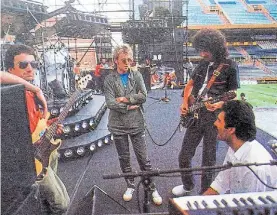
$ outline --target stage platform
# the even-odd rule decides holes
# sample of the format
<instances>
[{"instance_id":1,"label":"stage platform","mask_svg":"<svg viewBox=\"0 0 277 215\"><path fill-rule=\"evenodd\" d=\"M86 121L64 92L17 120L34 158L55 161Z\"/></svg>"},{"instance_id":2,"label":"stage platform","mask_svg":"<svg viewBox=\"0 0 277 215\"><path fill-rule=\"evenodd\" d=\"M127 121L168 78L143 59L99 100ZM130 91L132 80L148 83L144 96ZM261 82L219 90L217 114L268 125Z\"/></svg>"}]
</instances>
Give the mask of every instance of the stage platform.
<instances>
[{"instance_id":1,"label":"stage platform","mask_svg":"<svg viewBox=\"0 0 277 215\"><path fill-rule=\"evenodd\" d=\"M67 215L80 215L84 214L88 215L93 214L91 209L89 213L86 206L79 207L86 204L90 207L97 207L97 215L108 214L112 214L107 209L119 204L128 209L116 214L140 214L138 207L138 197L142 206L144 190L141 186L138 189L140 194L135 193L133 199L129 202L124 202L122 196L126 188L126 184L123 178L103 180L103 175L116 174L121 172L115 147L111 140L110 144L105 144L93 153L73 159L59 162L58 173L67 188L71 201ZM168 143L163 146L158 146L165 143L173 133L179 123L179 108L182 101L181 94L183 90L168 90L167 95L170 102L164 102L159 99L165 97L165 91L161 89L157 89L149 92L146 104L144 104L146 125L151 135L157 144L153 143L147 133L146 136L147 146L150 160L154 169L167 170L178 169L178 156L181 148L183 136L185 131L178 131ZM171 193L171 189L175 186L181 184L181 179L178 173L153 177L159 192L163 199L163 205L157 206L152 203L148 206L152 214L168 214L168 208L169 198L175 197ZM257 140L264 145L271 140L276 140L276 135L275 131L277 109L264 109L254 109L258 129ZM98 142L100 134L104 139L105 135L111 139L111 137L107 129L107 123L108 111L106 111L95 130L71 139L64 140L61 150L68 149L77 144L79 146L88 145L92 142ZM228 148L226 143L218 140L217 147L217 164L221 166ZM192 162L193 167L200 167L202 160L202 143L199 144ZM199 195L200 189L200 176L195 174L195 188L190 195ZM136 160L132 147L130 145L132 167L134 171L140 171L139 166ZM104 191L94 195L90 192L95 185ZM137 186L141 178L138 177L135 181Z\"/></svg>"},{"instance_id":2,"label":"stage platform","mask_svg":"<svg viewBox=\"0 0 277 215\"><path fill-rule=\"evenodd\" d=\"M254 108L254 111L256 119L256 126L261 130L272 136L273 138L277 139L277 106L276 104L276 108Z\"/></svg>"},{"instance_id":3,"label":"stage platform","mask_svg":"<svg viewBox=\"0 0 277 215\"><path fill-rule=\"evenodd\" d=\"M95 185L99 186L102 189L110 196L132 212L134 214L138 214L137 200L136 196L129 202L124 202L122 196L126 188L124 178L104 180L101 176L108 174L122 173L121 172L115 146L110 144L96 153L77 159L59 163L59 174L67 187L72 203L68 211L68 215L76 214L76 210L89 190ZM167 94L170 99L168 103L152 99L153 98L160 98L164 97L164 90L158 89L149 92L149 98L144 106L145 110L146 125L154 139L159 144L163 144L172 134L179 122L179 107L182 101L181 90L168 90ZM181 147L184 131L180 132L178 131L169 143L164 146L155 145L150 139L147 133L146 138L148 146L149 157L151 160L153 167L162 170L178 169L178 155ZM163 199L163 204L160 206L156 206L152 203L150 206L150 213L165 214L168 212L168 206L169 198L173 197L170 190L175 186L181 183L180 176L175 174L175 177L171 175L160 177L155 177L154 179L158 189ZM262 128L272 120L273 113L269 111L268 118L263 116L263 111L267 115L267 110L262 111L254 110L257 115L257 127ZM273 130L266 129L262 130L260 128L256 138L260 141L266 142L274 137L274 133L266 134L274 131L274 126L270 126ZM223 162L227 149L226 143L219 141L217 148L217 163L219 166ZM202 154L202 142L197 149L196 154L193 160L193 166L200 166ZM195 176L195 188L191 195L197 195L200 190L200 181L199 176ZM131 146L131 151L133 170L139 171L139 167ZM112 203L109 201L106 202L103 200L102 204L96 206L101 208L104 214L106 205ZM143 200L143 190L141 186L139 196L141 203ZM139 181L139 178L136 178L136 185ZM80 210L78 214L83 214ZM75 185L79 182L78 186Z\"/></svg>"}]
</instances>

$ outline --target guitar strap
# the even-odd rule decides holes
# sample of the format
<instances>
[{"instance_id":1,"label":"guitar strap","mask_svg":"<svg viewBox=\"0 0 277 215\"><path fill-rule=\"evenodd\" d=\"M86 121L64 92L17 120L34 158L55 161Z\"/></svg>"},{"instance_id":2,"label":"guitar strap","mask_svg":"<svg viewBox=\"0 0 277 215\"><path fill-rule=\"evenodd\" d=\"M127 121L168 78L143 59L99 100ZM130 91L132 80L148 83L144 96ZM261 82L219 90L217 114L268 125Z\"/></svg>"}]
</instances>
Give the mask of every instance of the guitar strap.
<instances>
[{"instance_id":1,"label":"guitar strap","mask_svg":"<svg viewBox=\"0 0 277 215\"><path fill-rule=\"evenodd\" d=\"M200 98L205 96L208 92L211 87L216 79L220 74L224 67L230 66L227 64L221 63L213 73L213 74L208 83L201 93L202 94L199 94L196 100L198 101ZM208 71L207 72L208 74Z\"/></svg>"},{"instance_id":2,"label":"guitar strap","mask_svg":"<svg viewBox=\"0 0 277 215\"><path fill-rule=\"evenodd\" d=\"M228 66L230 65L222 63L216 68L218 69L214 70L213 74L208 83L200 94L197 96L196 101L198 101L203 97L206 95L216 79L220 74L223 68ZM192 119L191 117L189 121L184 120L187 118L181 118L181 124L186 128L187 128L193 124L196 121L194 120L199 118L199 116L197 112L194 112L193 117ZM208 74L209 70L208 72L207 70L207 76Z\"/></svg>"}]
</instances>

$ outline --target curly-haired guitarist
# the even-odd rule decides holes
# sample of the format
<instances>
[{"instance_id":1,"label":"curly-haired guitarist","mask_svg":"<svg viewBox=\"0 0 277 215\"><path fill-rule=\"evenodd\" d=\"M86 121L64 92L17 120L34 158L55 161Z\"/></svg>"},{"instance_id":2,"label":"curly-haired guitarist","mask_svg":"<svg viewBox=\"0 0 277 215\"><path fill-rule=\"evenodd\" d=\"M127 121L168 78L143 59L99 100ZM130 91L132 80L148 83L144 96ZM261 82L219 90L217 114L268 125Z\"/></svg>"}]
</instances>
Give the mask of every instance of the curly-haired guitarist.
<instances>
[{"instance_id":1,"label":"curly-haired guitarist","mask_svg":"<svg viewBox=\"0 0 277 215\"><path fill-rule=\"evenodd\" d=\"M234 61L227 59L228 54L225 37L220 31L211 29L202 29L196 33L193 39L193 47L200 52L200 56L203 58L194 70L190 80L185 87L183 103L181 106L181 113L184 117L188 112L190 106L189 101L196 99L196 102L200 102L211 97L218 97L229 91L234 91L238 88L237 67ZM215 165L216 159L216 146L217 132L213 125L216 119L218 111L222 106L225 101L221 101L214 103L206 103L206 108L205 106L194 113L194 120L187 127L179 157L179 168L190 168L197 147L203 138L202 166L211 166ZM190 193L194 188L193 174L182 174L182 184L173 188L172 193L177 196L181 196ZM202 172L200 193L204 192L209 186L213 179L213 173L209 172Z\"/></svg>"}]
</instances>

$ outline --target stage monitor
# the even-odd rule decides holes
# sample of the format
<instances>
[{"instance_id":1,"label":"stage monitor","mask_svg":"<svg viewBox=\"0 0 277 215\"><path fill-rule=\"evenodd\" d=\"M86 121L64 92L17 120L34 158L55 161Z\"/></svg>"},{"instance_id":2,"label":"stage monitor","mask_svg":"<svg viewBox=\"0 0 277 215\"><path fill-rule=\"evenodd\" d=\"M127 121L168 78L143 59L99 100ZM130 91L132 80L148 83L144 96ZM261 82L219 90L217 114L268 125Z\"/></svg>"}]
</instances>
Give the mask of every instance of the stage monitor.
<instances>
[{"instance_id":1,"label":"stage monitor","mask_svg":"<svg viewBox=\"0 0 277 215\"><path fill-rule=\"evenodd\" d=\"M1 85L1 210L3 215L7 209L11 210L15 209L19 204L12 206L15 202L20 201L27 195L30 190L31 185L35 182L35 178L34 151L32 144L27 113L24 87L21 85L7 85L5 86Z\"/></svg>"}]
</instances>

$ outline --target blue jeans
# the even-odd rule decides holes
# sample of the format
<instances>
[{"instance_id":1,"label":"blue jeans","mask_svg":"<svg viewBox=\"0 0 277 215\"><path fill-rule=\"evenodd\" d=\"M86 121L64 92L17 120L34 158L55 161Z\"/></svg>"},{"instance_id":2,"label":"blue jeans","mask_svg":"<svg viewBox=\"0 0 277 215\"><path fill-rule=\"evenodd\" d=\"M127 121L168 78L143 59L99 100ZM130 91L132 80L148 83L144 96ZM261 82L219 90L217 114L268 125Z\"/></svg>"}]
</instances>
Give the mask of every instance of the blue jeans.
<instances>
[{"instance_id":1,"label":"blue jeans","mask_svg":"<svg viewBox=\"0 0 277 215\"><path fill-rule=\"evenodd\" d=\"M130 159L130 154L128 137L129 137L133 147L138 163L140 167L141 171L151 171L152 167L149 158L148 159L147 148L145 138L145 133L144 131L137 134L131 135L133 134L127 135L113 135L114 137L114 141L117 151L121 169L123 173L127 173L132 172L132 169ZM129 178L125 178L127 185L127 187L131 188L135 188L134 181L134 177L127 177ZM154 189L155 188L155 184L153 183L151 179L148 180L151 180L150 186Z\"/></svg>"}]
</instances>

